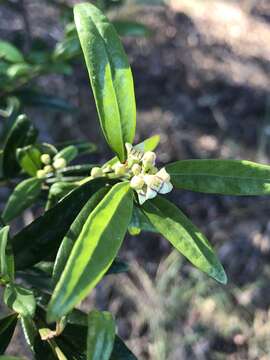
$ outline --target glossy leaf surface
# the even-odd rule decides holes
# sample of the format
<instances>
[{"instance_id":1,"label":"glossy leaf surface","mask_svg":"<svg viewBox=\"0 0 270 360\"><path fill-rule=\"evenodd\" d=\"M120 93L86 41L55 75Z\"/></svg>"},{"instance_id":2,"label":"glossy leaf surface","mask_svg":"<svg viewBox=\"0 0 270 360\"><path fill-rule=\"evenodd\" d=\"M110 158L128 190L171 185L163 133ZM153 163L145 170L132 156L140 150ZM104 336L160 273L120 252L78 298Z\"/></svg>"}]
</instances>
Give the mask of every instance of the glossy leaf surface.
<instances>
[{"instance_id":1,"label":"glossy leaf surface","mask_svg":"<svg viewBox=\"0 0 270 360\"><path fill-rule=\"evenodd\" d=\"M115 325L114 320L112 316L109 312L102 312L94 310L89 313L88 320L87 350L87 360L109 360L111 355L114 343L115 333Z\"/></svg>"},{"instance_id":2,"label":"glossy leaf surface","mask_svg":"<svg viewBox=\"0 0 270 360\"><path fill-rule=\"evenodd\" d=\"M33 317L34 313L35 313L36 303L34 296L32 291L21 286L16 284L9 284L5 286L4 295L4 301L7 306L12 309L16 312L25 317Z\"/></svg>"},{"instance_id":3,"label":"glossy leaf surface","mask_svg":"<svg viewBox=\"0 0 270 360\"><path fill-rule=\"evenodd\" d=\"M17 149L33 143L38 135L36 130L28 118L24 115L19 115L16 120L11 129L8 135L3 151L3 169L5 176L10 177L16 175L20 168L17 162L16 153Z\"/></svg>"},{"instance_id":4,"label":"glossy leaf surface","mask_svg":"<svg viewBox=\"0 0 270 360\"><path fill-rule=\"evenodd\" d=\"M105 137L109 145L118 156L121 161L125 161L125 142L132 143L135 135L136 119L136 110L133 81L132 75L128 60L116 31L113 26L98 8L89 3L83 3L75 6L74 11L75 22L88 71L95 99L101 126Z\"/></svg>"},{"instance_id":5,"label":"glossy leaf surface","mask_svg":"<svg viewBox=\"0 0 270 360\"><path fill-rule=\"evenodd\" d=\"M9 280L7 281L13 280L14 276L14 258L12 252L11 246L9 242L9 226L4 226L0 231L0 279L1 277L5 280Z\"/></svg>"},{"instance_id":6,"label":"glossy leaf surface","mask_svg":"<svg viewBox=\"0 0 270 360\"><path fill-rule=\"evenodd\" d=\"M2 217L5 222L9 222L19 215L27 208L34 204L38 198L41 192L42 180L35 178L31 178L23 181L18 184L13 191L8 200L2 215Z\"/></svg>"},{"instance_id":7,"label":"glossy leaf surface","mask_svg":"<svg viewBox=\"0 0 270 360\"><path fill-rule=\"evenodd\" d=\"M133 200L133 194L128 183L117 183L112 188L90 215L85 223L79 236L73 248L63 273L57 285L48 309L48 320L51 321L58 319L69 312L74 306L86 296L101 279L109 268L117 254L122 242L128 226L132 212Z\"/></svg>"},{"instance_id":8,"label":"glossy leaf surface","mask_svg":"<svg viewBox=\"0 0 270 360\"><path fill-rule=\"evenodd\" d=\"M270 194L270 166L265 165L243 160L214 160L186 160L173 163L166 166L166 170L170 174L172 184L177 188L195 191L199 192L229 195L265 195Z\"/></svg>"},{"instance_id":9,"label":"glossy leaf surface","mask_svg":"<svg viewBox=\"0 0 270 360\"><path fill-rule=\"evenodd\" d=\"M12 314L7 316L0 319L0 354L4 354L4 353L10 342L14 332L17 322L17 314Z\"/></svg>"},{"instance_id":10,"label":"glossy leaf surface","mask_svg":"<svg viewBox=\"0 0 270 360\"><path fill-rule=\"evenodd\" d=\"M223 268L216 256L211 246L206 238L177 207L169 201L163 197L158 196L154 199L148 200L142 207L145 214L156 229L182 254L195 266L219 282L225 284L227 281L227 277Z\"/></svg>"},{"instance_id":11,"label":"glossy leaf surface","mask_svg":"<svg viewBox=\"0 0 270 360\"><path fill-rule=\"evenodd\" d=\"M94 194L90 198L84 206L72 224L61 244L58 251L54 266L53 277L53 281L55 285L60 277L64 269L69 256L76 240L79 236L86 221L90 214L103 198L109 190L109 186L101 189Z\"/></svg>"},{"instance_id":12,"label":"glossy leaf surface","mask_svg":"<svg viewBox=\"0 0 270 360\"><path fill-rule=\"evenodd\" d=\"M14 46L9 42L1 40L0 41L0 58L12 63L17 63L22 62L24 61L23 54Z\"/></svg>"},{"instance_id":13,"label":"glossy leaf surface","mask_svg":"<svg viewBox=\"0 0 270 360\"><path fill-rule=\"evenodd\" d=\"M36 146L30 145L23 148L18 149L16 153L17 159L22 169L28 174L33 177L35 177L37 172L42 166L41 159L40 161L41 153L40 151Z\"/></svg>"},{"instance_id":14,"label":"glossy leaf surface","mask_svg":"<svg viewBox=\"0 0 270 360\"><path fill-rule=\"evenodd\" d=\"M16 268L18 270L31 266L52 254L55 254L61 242L68 230L70 226L80 211L87 201L92 195L106 184L106 179L96 179L88 182L73 191L69 194L60 202L52 208L47 211L33 222L26 227L14 237L12 241L15 258Z\"/></svg>"}]
</instances>

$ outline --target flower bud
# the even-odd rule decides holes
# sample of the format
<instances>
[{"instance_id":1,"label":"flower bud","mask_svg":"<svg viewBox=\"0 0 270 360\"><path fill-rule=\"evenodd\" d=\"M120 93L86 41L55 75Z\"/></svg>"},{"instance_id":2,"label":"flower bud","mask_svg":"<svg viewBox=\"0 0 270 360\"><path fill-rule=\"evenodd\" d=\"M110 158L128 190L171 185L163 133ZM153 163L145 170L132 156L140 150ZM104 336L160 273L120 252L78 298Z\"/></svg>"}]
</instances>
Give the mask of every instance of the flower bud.
<instances>
[{"instance_id":1,"label":"flower bud","mask_svg":"<svg viewBox=\"0 0 270 360\"><path fill-rule=\"evenodd\" d=\"M63 168L66 167L67 164L65 159L63 158L59 158L55 160L54 159L53 166L54 168L58 170Z\"/></svg>"},{"instance_id":2,"label":"flower bud","mask_svg":"<svg viewBox=\"0 0 270 360\"><path fill-rule=\"evenodd\" d=\"M46 165L43 169L43 171L47 174L52 173L54 170L52 166L50 165Z\"/></svg>"},{"instance_id":3,"label":"flower bud","mask_svg":"<svg viewBox=\"0 0 270 360\"><path fill-rule=\"evenodd\" d=\"M91 170L91 177L94 178L102 177L103 175L103 170L99 167L93 167Z\"/></svg>"},{"instance_id":4,"label":"flower bud","mask_svg":"<svg viewBox=\"0 0 270 360\"><path fill-rule=\"evenodd\" d=\"M141 172L141 166L138 164L134 164L131 169L132 173L135 175L139 175Z\"/></svg>"},{"instance_id":5,"label":"flower bud","mask_svg":"<svg viewBox=\"0 0 270 360\"><path fill-rule=\"evenodd\" d=\"M144 180L142 176L135 176L131 179L130 184L131 188L132 188L136 190L141 190L144 185Z\"/></svg>"},{"instance_id":6,"label":"flower bud","mask_svg":"<svg viewBox=\"0 0 270 360\"><path fill-rule=\"evenodd\" d=\"M156 158L156 154L154 152L148 151L143 155L143 156L142 160L144 165L147 166L154 165L155 163Z\"/></svg>"},{"instance_id":7,"label":"flower bud","mask_svg":"<svg viewBox=\"0 0 270 360\"><path fill-rule=\"evenodd\" d=\"M49 154L42 154L40 158L40 159L43 164L48 165L51 163L51 158Z\"/></svg>"},{"instance_id":8,"label":"flower bud","mask_svg":"<svg viewBox=\"0 0 270 360\"><path fill-rule=\"evenodd\" d=\"M40 179L45 177L46 175L45 171L43 170L38 170L36 173L36 177Z\"/></svg>"},{"instance_id":9,"label":"flower bud","mask_svg":"<svg viewBox=\"0 0 270 360\"><path fill-rule=\"evenodd\" d=\"M112 167L113 166L109 165L105 167L104 166L103 171L105 173L107 173L112 171Z\"/></svg>"},{"instance_id":10,"label":"flower bud","mask_svg":"<svg viewBox=\"0 0 270 360\"><path fill-rule=\"evenodd\" d=\"M114 165L113 168L114 171L117 176L122 176L126 174L126 171L127 169L125 165L120 163L118 163Z\"/></svg>"}]
</instances>

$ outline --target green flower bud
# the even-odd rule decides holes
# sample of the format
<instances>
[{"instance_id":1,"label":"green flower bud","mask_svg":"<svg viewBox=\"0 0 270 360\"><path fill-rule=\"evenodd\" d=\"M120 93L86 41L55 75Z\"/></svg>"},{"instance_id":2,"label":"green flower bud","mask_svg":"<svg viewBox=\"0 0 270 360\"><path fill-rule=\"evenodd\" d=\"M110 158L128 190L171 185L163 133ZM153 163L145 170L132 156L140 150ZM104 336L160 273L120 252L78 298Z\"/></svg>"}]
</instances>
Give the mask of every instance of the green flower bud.
<instances>
[{"instance_id":1,"label":"green flower bud","mask_svg":"<svg viewBox=\"0 0 270 360\"><path fill-rule=\"evenodd\" d=\"M91 177L94 178L102 177L104 175L103 170L99 167L93 167L91 170Z\"/></svg>"},{"instance_id":2,"label":"green flower bud","mask_svg":"<svg viewBox=\"0 0 270 360\"><path fill-rule=\"evenodd\" d=\"M45 177L46 175L45 171L43 170L38 170L36 174L36 177L40 179Z\"/></svg>"},{"instance_id":3,"label":"green flower bud","mask_svg":"<svg viewBox=\"0 0 270 360\"><path fill-rule=\"evenodd\" d=\"M113 168L114 171L117 176L121 176L125 175L127 170L126 165L119 163L118 163L114 165Z\"/></svg>"},{"instance_id":4,"label":"green flower bud","mask_svg":"<svg viewBox=\"0 0 270 360\"><path fill-rule=\"evenodd\" d=\"M131 170L134 175L138 175L141 173L141 169L142 170L140 165L138 164L134 164L131 169Z\"/></svg>"},{"instance_id":5,"label":"green flower bud","mask_svg":"<svg viewBox=\"0 0 270 360\"><path fill-rule=\"evenodd\" d=\"M135 176L131 179L130 183L130 187L136 190L139 190L143 188L141 187L143 187L145 183L144 182L143 176L142 176L138 175L140 176Z\"/></svg>"},{"instance_id":6,"label":"green flower bud","mask_svg":"<svg viewBox=\"0 0 270 360\"><path fill-rule=\"evenodd\" d=\"M156 158L156 154L154 152L148 151L143 155L142 161L144 165L154 165L155 163Z\"/></svg>"},{"instance_id":7,"label":"green flower bud","mask_svg":"<svg viewBox=\"0 0 270 360\"><path fill-rule=\"evenodd\" d=\"M49 154L42 154L40 158L40 159L43 164L48 165L51 163L51 158Z\"/></svg>"},{"instance_id":8,"label":"green flower bud","mask_svg":"<svg viewBox=\"0 0 270 360\"><path fill-rule=\"evenodd\" d=\"M63 158L59 158L55 160L54 159L53 166L54 168L58 170L63 168L66 167L67 164L65 159Z\"/></svg>"},{"instance_id":9,"label":"green flower bud","mask_svg":"<svg viewBox=\"0 0 270 360\"><path fill-rule=\"evenodd\" d=\"M54 169L51 165L46 165L43 169L43 171L47 174L51 173L55 170Z\"/></svg>"}]
</instances>

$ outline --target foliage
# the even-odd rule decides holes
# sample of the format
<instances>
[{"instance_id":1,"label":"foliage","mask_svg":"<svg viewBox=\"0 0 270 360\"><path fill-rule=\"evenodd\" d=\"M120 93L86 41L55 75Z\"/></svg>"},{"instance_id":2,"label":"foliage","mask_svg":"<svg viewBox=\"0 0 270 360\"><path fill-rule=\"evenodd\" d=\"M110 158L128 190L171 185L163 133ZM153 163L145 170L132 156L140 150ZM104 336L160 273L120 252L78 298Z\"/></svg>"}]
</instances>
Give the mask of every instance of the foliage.
<instances>
[{"instance_id":1,"label":"foliage","mask_svg":"<svg viewBox=\"0 0 270 360\"><path fill-rule=\"evenodd\" d=\"M163 196L176 188L209 193L239 195L269 195L270 167L246 161L234 160L193 160L179 161L158 169L154 150L158 143L156 136L133 146L136 122L135 100L132 75L124 50L113 26L100 9L89 3L75 5L74 11L75 23L89 75L101 126L107 143L117 156L101 166L84 164L74 166L71 162L83 152L93 150L90 144L72 142L61 148L39 141L37 130L27 116L21 113L17 99L10 97L6 108L2 110L3 117L1 161L1 177L4 184L16 183L1 216L2 227L0 234L0 283L4 287L3 301L13 312L0 320L0 343L1 355L5 352L17 322L21 323L27 343L38 359L136 359L116 333L115 322L111 314L93 309L88 315L75 308L108 273L116 274L129 268L116 257L128 230L132 233L138 233L142 230L153 231L162 235L184 256L199 269L222 284L226 284L227 276L212 247L206 238L176 206ZM41 215L14 235L10 230L13 221L32 205L41 205L44 210ZM2 48L9 49L4 61L22 60L22 55L5 44Z\"/></svg>"}]
</instances>

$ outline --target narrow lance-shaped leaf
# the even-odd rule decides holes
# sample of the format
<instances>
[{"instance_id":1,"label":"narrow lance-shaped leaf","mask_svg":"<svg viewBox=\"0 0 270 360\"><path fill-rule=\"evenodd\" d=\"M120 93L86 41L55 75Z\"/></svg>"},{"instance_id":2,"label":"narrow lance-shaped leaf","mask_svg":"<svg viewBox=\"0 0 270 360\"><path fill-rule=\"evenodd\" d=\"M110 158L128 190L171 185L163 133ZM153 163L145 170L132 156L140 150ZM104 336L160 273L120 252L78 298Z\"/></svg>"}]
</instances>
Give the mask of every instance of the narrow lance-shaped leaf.
<instances>
[{"instance_id":1,"label":"narrow lance-shaped leaf","mask_svg":"<svg viewBox=\"0 0 270 360\"><path fill-rule=\"evenodd\" d=\"M109 312L102 312L95 310L89 313L88 320L87 350L87 360L109 360L113 349L115 334L115 324L114 320L112 316Z\"/></svg>"},{"instance_id":2,"label":"narrow lance-shaped leaf","mask_svg":"<svg viewBox=\"0 0 270 360\"><path fill-rule=\"evenodd\" d=\"M18 184L13 191L8 200L3 212L2 217L4 222L8 222L12 220L19 215L26 209L35 203L39 196L41 192L42 184L42 180L37 178L31 178L23 181Z\"/></svg>"},{"instance_id":3,"label":"narrow lance-shaped leaf","mask_svg":"<svg viewBox=\"0 0 270 360\"><path fill-rule=\"evenodd\" d=\"M170 241L175 248L181 253L194 265L221 283L227 283L227 277L223 268L216 256L211 246L205 237L176 206L166 199L159 196L154 199L146 201L142 208L145 214L153 225L166 239Z\"/></svg>"},{"instance_id":4,"label":"narrow lance-shaped leaf","mask_svg":"<svg viewBox=\"0 0 270 360\"><path fill-rule=\"evenodd\" d=\"M21 167L25 172L31 176L35 177L37 172L42 166L41 159L40 161L41 154L40 150L35 146L31 145L21 148L19 148L16 153L17 159Z\"/></svg>"},{"instance_id":5,"label":"narrow lance-shaped leaf","mask_svg":"<svg viewBox=\"0 0 270 360\"><path fill-rule=\"evenodd\" d=\"M78 152L77 148L73 145L69 145L58 152L54 158L54 160L56 160L60 158L64 158L68 164L70 162L74 159L75 159L78 154Z\"/></svg>"},{"instance_id":6,"label":"narrow lance-shaped leaf","mask_svg":"<svg viewBox=\"0 0 270 360\"><path fill-rule=\"evenodd\" d=\"M8 281L13 280L14 276L14 258L12 252L11 244L9 242L9 226L4 226L0 231L0 278L2 278L6 281Z\"/></svg>"},{"instance_id":7,"label":"narrow lance-shaped leaf","mask_svg":"<svg viewBox=\"0 0 270 360\"><path fill-rule=\"evenodd\" d=\"M177 161L166 166L166 170L170 174L172 184L177 188L207 193L230 195L265 195L270 194L270 166L265 165L243 160L220 160L213 159L209 160L191 160Z\"/></svg>"},{"instance_id":8,"label":"narrow lance-shaped leaf","mask_svg":"<svg viewBox=\"0 0 270 360\"><path fill-rule=\"evenodd\" d=\"M17 322L17 314L12 314L7 316L0 319L0 354L4 354L4 353L10 342L14 332Z\"/></svg>"},{"instance_id":9,"label":"narrow lance-shaped leaf","mask_svg":"<svg viewBox=\"0 0 270 360\"><path fill-rule=\"evenodd\" d=\"M13 45L9 42L8 42L1 40L0 41L0 60L4 59L5 60L12 63L17 63L22 62L24 61L23 54Z\"/></svg>"},{"instance_id":10,"label":"narrow lance-shaped leaf","mask_svg":"<svg viewBox=\"0 0 270 360\"><path fill-rule=\"evenodd\" d=\"M91 213L84 225L82 230L73 248L64 271L57 285L48 308L48 320L51 322L65 315L94 288L109 268L117 254L123 240L125 234L132 214L133 198L133 194L127 182L115 184L113 187L99 204Z\"/></svg>"},{"instance_id":11,"label":"narrow lance-shaped leaf","mask_svg":"<svg viewBox=\"0 0 270 360\"><path fill-rule=\"evenodd\" d=\"M101 126L105 137L109 145L118 156L121 161L125 161L125 142L132 143L134 139L136 123L136 108L132 75L128 60L116 31L113 26L98 8L89 3L75 5L74 12L75 22L86 63L95 99Z\"/></svg>"},{"instance_id":12,"label":"narrow lance-shaped leaf","mask_svg":"<svg viewBox=\"0 0 270 360\"><path fill-rule=\"evenodd\" d=\"M20 168L16 158L16 153L17 149L23 147L27 145L33 144L37 136L37 131L32 124L26 115L19 115L16 120L9 132L3 151L3 169L5 176L10 177L16 175Z\"/></svg>"},{"instance_id":13,"label":"narrow lance-shaped leaf","mask_svg":"<svg viewBox=\"0 0 270 360\"><path fill-rule=\"evenodd\" d=\"M69 194L60 202L18 233L12 240L16 266L16 270L20 270L29 267L51 255L56 255L57 250L63 238L67 232L70 226L80 211L91 195L106 185L107 180L102 178L89 181L73 191Z\"/></svg>"},{"instance_id":14,"label":"narrow lance-shaped leaf","mask_svg":"<svg viewBox=\"0 0 270 360\"><path fill-rule=\"evenodd\" d=\"M79 236L86 221L90 214L111 188L107 187L101 189L91 196L78 215L72 224L61 244L58 251L54 266L53 275L53 283L56 284L60 277L63 271L74 244L76 240Z\"/></svg>"},{"instance_id":15,"label":"narrow lance-shaped leaf","mask_svg":"<svg viewBox=\"0 0 270 360\"><path fill-rule=\"evenodd\" d=\"M88 319L87 314L75 308L67 317L68 323L64 330L62 335L75 345L81 352L86 350L86 344L88 324ZM111 355L110 360L134 360L138 359L135 356L125 344L123 340L117 335L115 335L113 350Z\"/></svg>"}]
</instances>

